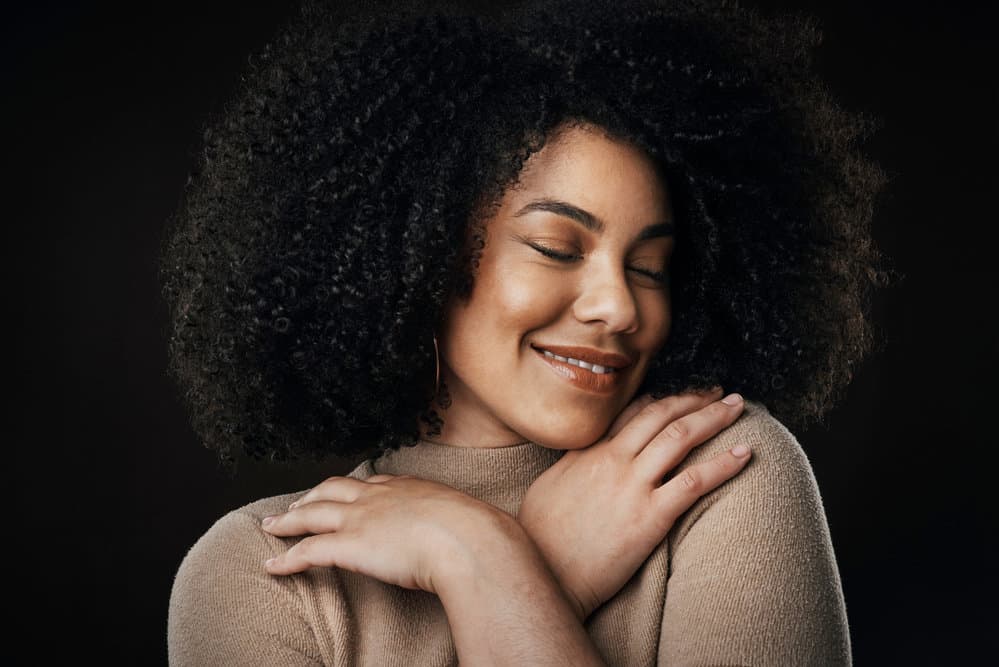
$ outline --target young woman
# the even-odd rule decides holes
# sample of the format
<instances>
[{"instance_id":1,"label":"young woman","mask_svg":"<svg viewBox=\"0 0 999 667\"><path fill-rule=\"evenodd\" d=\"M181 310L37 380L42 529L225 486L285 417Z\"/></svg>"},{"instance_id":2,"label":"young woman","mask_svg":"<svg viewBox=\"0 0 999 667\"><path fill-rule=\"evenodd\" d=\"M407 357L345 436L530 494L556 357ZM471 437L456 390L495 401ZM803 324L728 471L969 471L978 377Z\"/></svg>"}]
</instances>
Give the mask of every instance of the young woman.
<instances>
[{"instance_id":1,"label":"young woman","mask_svg":"<svg viewBox=\"0 0 999 667\"><path fill-rule=\"evenodd\" d=\"M173 313L171 364L203 440L229 462L239 453L267 459L357 457L360 465L309 490L257 501L224 516L194 545L179 568L171 599L168 638L171 664L850 664L845 604L821 500L807 457L783 423L798 427L828 410L870 344L863 304L878 275L867 227L880 173L855 152L859 120L834 106L807 67L813 30L803 21L768 19L725 4L636 2L521 2L504 11L426 5L345 18L312 5L256 60L238 97L206 133L204 153L163 251L164 285Z\"/></svg>"}]
</instances>

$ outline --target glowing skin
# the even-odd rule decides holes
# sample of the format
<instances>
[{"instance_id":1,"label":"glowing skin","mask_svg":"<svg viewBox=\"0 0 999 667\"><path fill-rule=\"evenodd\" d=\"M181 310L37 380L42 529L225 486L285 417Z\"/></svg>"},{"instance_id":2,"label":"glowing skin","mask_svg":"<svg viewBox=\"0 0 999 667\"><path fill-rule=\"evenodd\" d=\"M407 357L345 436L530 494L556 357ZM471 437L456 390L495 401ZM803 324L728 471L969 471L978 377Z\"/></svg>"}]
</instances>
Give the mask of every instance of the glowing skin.
<instances>
[{"instance_id":1,"label":"glowing skin","mask_svg":"<svg viewBox=\"0 0 999 667\"><path fill-rule=\"evenodd\" d=\"M499 447L530 440L557 449L580 449L595 442L636 393L649 365L666 340L670 326L670 294L662 279L674 244L669 197L652 161L637 147L609 138L596 127L566 128L528 160L517 184L507 190L495 215L485 222L487 239L469 300L450 303L438 335L441 357L441 376L452 398L440 434L429 439L460 446ZM585 362L581 367L571 361L559 362L536 347L567 348L553 353ZM594 374L585 364L604 363L620 366L612 373Z\"/></svg>"}]
</instances>

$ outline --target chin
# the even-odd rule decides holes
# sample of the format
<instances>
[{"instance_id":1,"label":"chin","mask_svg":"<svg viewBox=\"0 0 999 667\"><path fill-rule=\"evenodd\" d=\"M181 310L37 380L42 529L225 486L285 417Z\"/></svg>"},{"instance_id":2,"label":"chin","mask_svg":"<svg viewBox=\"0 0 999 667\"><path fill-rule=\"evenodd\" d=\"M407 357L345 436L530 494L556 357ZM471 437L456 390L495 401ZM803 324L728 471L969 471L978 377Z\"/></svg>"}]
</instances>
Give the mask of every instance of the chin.
<instances>
[{"instance_id":1,"label":"chin","mask_svg":"<svg viewBox=\"0 0 999 667\"><path fill-rule=\"evenodd\" d=\"M572 426L568 425L544 429L529 433L523 433L524 437L539 445L552 449L561 450L574 450L583 449L593 444L603 436L610 424L598 423L592 423L582 427L578 424Z\"/></svg>"}]
</instances>

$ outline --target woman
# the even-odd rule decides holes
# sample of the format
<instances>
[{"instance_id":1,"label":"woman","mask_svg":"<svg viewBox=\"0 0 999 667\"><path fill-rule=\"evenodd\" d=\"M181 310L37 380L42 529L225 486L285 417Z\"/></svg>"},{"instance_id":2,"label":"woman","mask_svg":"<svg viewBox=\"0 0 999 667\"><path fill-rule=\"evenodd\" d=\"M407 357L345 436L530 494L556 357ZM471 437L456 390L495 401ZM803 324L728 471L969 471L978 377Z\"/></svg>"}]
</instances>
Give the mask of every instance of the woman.
<instances>
[{"instance_id":1,"label":"woman","mask_svg":"<svg viewBox=\"0 0 999 667\"><path fill-rule=\"evenodd\" d=\"M224 516L197 542L181 564L171 597L168 639L171 664L849 664L850 650L845 605L818 489L804 453L782 422L798 427L827 411L870 344L863 304L878 274L866 227L880 175L854 151L858 122L831 103L806 67L813 31L802 22L767 20L731 6L636 3L533 3L503 12L426 6L345 21L312 6L256 60L239 97L206 134L203 158L164 249L164 282L173 313L171 362L201 436L228 462L238 453L275 460L336 455L365 458L348 476L331 477L310 490L261 500Z\"/></svg>"}]
</instances>

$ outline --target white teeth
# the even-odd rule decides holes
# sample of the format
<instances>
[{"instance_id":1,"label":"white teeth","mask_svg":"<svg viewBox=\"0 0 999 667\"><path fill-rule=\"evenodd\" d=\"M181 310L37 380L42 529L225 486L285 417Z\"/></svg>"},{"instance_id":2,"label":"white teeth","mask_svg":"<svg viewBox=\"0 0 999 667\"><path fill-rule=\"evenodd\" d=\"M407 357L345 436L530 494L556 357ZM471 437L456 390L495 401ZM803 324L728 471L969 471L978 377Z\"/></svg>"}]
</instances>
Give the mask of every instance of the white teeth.
<instances>
[{"instance_id":1,"label":"white teeth","mask_svg":"<svg viewBox=\"0 0 999 667\"><path fill-rule=\"evenodd\" d=\"M610 367L605 367L597 364L593 364L573 358L569 358L556 355L546 350L542 350L543 354L547 357L589 370L597 374L605 374L613 372L614 369Z\"/></svg>"}]
</instances>

